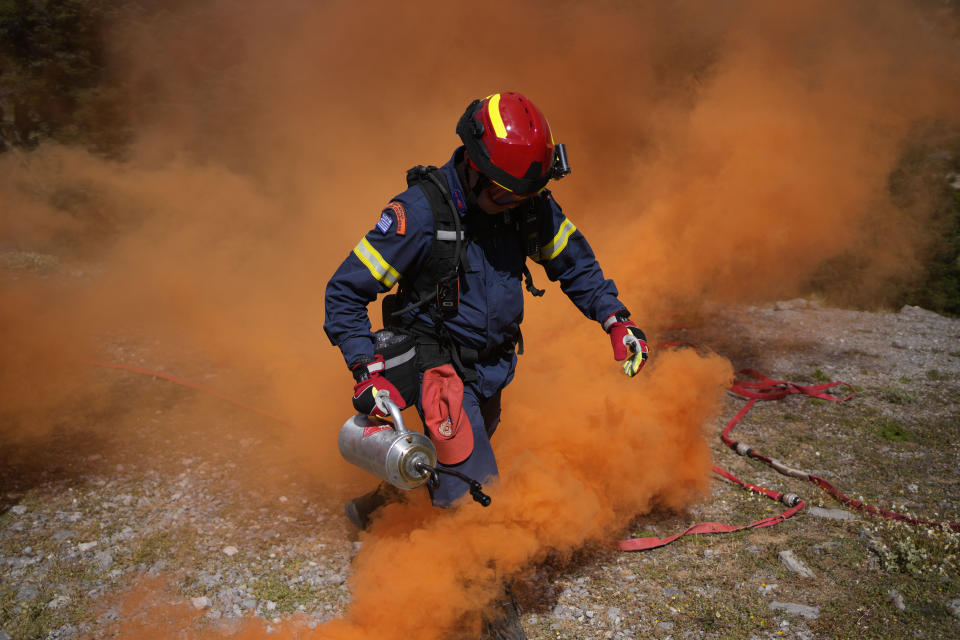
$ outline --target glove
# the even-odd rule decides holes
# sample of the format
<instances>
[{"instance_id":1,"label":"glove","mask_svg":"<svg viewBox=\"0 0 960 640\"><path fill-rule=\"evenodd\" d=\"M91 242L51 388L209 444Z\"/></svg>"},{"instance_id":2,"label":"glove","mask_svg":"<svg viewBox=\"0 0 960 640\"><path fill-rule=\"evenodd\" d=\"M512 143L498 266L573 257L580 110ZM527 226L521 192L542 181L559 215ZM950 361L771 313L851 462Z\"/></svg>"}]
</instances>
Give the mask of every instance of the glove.
<instances>
[{"instance_id":1,"label":"glove","mask_svg":"<svg viewBox=\"0 0 960 640\"><path fill-rule=\"evenodd\" d=\"M388 417L390 414L383 400L383 396L387 396L400 409L404 409L406 404L400 393L393 384L382 375L384 371L384 358L380 355L372 357L365 357L351 364L351 370L357 383L354 387L353 404L357 411L366 415L377 417Z\"/></svg>"},{"instance_id":2,"label":"glove","mask_svg":"<svg viewBox=\"0 0 960 640\"><path fill-rule=\"evenodd\" d=\"M631 377L635 376L643 367L648 357L649 350L644 333L629 318L628 312L621 310L610 316L602 323L610 336L615 360L624 362L622 366L624 373Z\"/></svg>"}]
</instances>

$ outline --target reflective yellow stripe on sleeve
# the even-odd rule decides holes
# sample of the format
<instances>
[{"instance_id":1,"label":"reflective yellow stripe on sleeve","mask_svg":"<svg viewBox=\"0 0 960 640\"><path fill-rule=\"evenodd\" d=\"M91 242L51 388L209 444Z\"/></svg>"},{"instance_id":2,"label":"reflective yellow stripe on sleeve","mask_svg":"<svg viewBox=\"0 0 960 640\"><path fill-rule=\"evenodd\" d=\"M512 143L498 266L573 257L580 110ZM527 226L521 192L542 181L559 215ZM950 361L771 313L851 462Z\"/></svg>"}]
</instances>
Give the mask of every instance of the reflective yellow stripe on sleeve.
<instances>
[{"instance_id":1,"label":"reflective yellow stripe on sleeve","mask_svg":"<svg viewBox=\"0 0 960 640\"><path fill-rule=\"evenodd\" d=\"M373 277L388 289L392 288L400 277L400 275L364 237L352 251L368 269Z\"/></svg>"},{"instance_id":2,"label":"reflective yellow stripe on sleeve","mask_svg":"<svg viewBox=\"0 0 960 640\"><path fill-rule=\"evenodd\" d=\"M552 241L541 249L540 257L540 261L548 261L558 256L565 248L571 235L577 230L575 225L572 222L565 218Z\"/></svg>"}]
</instances>

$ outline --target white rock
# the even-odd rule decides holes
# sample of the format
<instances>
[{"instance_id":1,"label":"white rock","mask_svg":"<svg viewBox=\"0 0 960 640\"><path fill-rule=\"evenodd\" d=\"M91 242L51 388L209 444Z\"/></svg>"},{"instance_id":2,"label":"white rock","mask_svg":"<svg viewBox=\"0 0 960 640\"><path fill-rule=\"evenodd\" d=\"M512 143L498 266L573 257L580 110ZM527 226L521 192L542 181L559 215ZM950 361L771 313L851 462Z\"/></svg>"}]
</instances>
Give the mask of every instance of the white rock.
<instances>
[{"instance_id":1,"label":"white rock","mask_svg":"<svg viewBox=\"0 0 960 640\"><path fill-rule=\"evenodd\" d=\"M272 601L266 601L265 606L266 610L269 611L273 611L275 610L277 606L276 602Z\"/></svg>"},{"instance_id":2,"label":"white rock","mask_svg":"<svg viewBox=\"0 0 960 640\"><path fill-rule=\"evenodd\" d=\"M23 603L32 600L39 595L38 589L31 585L27 584L20 588L16 595L16 602Z\"/></svg>"},{"instance_id":3,"label":"white rock","mask_svg":"<svg viewBox=\"0 0 960 640\"><path fill-rule=\"evenodd\" d=\"M789 570L805 578L813 578L814 574L800 559L796 557L792 550L784 550L779 553L778 557L781 563Z\"/></svg>"},{"instance_id":4,"label":"white rock","mask_svg":"<svg viewBox=\"0 0 960 640\"><path fill-rule=\"evenodd\" d=\"M955 599L948 602L947 606L953 616L960 618L960 599Z\"/></svg>"},{"instance_id":5,"label":"white rock","mask_svg":"<svg viewBox=\"0 0 960 640\"><path fill-rule=\"evenodd\" d=\"M238 548L234 546L230 545L223 548L222 550L224 554L231 557L238 553Z\"/></svg>"},{"instance_id":6,"label":"white rock","mask_svg":"<svg viewBox=\"0 0 960 640\"><path fill-rule=\"evenodd\" d=\"M98 541L87 542L78 544L78 549L82 552L84 552L94 548L98 545Z\"/></svg>"},{"instance_id":7,"label":"white rock","mask_svg":"<svg viewBox=\"0 0 960 640\"><path fill-rule=\"evenodd\" d=\"M779 610L802 616L809 619L816 619L819 615L819 609L815 607L795 603L772 601L768 607L773 610Z\"/></svg>"},{"instance_id":8,"label":"white rock","mask_svg":"<svg viewBox=\"0 0 960 640\"><path fill-rule=\"evenodd\" d=\"M768 595L778 588L778 584L763 584L757 589L761 595Z\"/></svg>"},{"instance_id":9,"label":"white rock","mask_svg":"<svg viewBox=\"0 0 960 640\"><path fill-rule=\"evenodd\" d=\"M837 520L852 520L857 519L856 515L842 509L828 509L813 506L806 508L806 512L811 515L823 518Z\"/></svg>"},{"instance_id":10,"label":"white rock","mask_svg":"<svg viewBox=\"0 0 960 640\"><path fill-rule=\"evenodd\" d=\"M28 507L24 505L16 505L11 507L10 511L16 515L23 515L28 511Z\"/></svg>"},{"instance_id":11,"label":"white rock","mask_svg":"<svg viewBox=\"0 0 960 640\"><path fill-rule=\"evenodd\" d=\"M901 611L906 611L905 603L902 596L897 589L890 589L887 593L895 607Z\"/></svg>"},{"instance_id":12,"label":"white rock","mask_svg":"<svg viewBox=\"0 0 960 640\"><path fill-rule=\"evenodd\" d=\"M918 318L928 318L926 319L940 318L941 316L935 312L923 308L918 306L905 305L898 311L901 314Z\"/></svg>"},{"instance_id":13,"label":"white rock","mask_svg":"<svg viewBox=\"0 0 960 640\"><path fill-rule=\"evenodd\" d=\"M883 552L886 547L882 540L865 528L861 528L859 532L859 537L871 551L879 554Z\"/></svg>"},{"instance_id":14,"label":"white rock","mask_svg":"<svg viewBox=\"0 0 960 640\"><path fill-rule=\"evenodd\" d=\"M191 603L194 608L200 610L209 607L210 602L208 596L202 596L198 597L191 597Z\"/></svg>"}]
</instances>

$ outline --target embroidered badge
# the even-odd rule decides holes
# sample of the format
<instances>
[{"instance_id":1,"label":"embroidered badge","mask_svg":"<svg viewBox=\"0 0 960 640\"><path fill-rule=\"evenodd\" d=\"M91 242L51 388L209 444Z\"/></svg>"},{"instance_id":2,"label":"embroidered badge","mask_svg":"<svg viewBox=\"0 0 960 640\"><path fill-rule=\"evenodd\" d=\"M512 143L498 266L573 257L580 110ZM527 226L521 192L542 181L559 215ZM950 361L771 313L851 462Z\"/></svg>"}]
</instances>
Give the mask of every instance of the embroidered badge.
<instances>
[{"instance_id":1,"label":"embroidered badge","mask_svg":"<svg viewBox=\"0 0 960 640\"><path fill-rule=\"evenodd\" d=\"M455 205L459 213L464 213L467 207L466 206L463 195L459 189L454 189L452 193Z\"/></svg>"},{"instance_id":2,"label":"embroidered badge","mask_svg":"<svg viewBox=\"0 0 960 640\"><path fill-rule=\"evenodd\" d=\"M397 235L405 235L406 229L406 221L405 210L402 204L397 201L391 201L387 207L392 210L397 220L397 229L396 231Z\"/></svg>"},{"instance_id":3,"label":"embroidered badge","mask_svg":"<svg viewBox=\"0 0 960 640\"><path fill-rule=\"evenodd\" d=\"M376 227L382 232L380 233L386 234L392 225L393 221L392 217L384 211L376 225Z\"/></svg>"},{"instance_id":4,"label":"embroidered badge","mask_svg":"<svg viewBox=\"0 0 960 640\"><path fill-rule=\"evenodd\" d=\"M438 427L437 429L440 434L445 437L449 437L453 434L452 425L452 421L448 416Z\"/></svg>"}]
</instances>

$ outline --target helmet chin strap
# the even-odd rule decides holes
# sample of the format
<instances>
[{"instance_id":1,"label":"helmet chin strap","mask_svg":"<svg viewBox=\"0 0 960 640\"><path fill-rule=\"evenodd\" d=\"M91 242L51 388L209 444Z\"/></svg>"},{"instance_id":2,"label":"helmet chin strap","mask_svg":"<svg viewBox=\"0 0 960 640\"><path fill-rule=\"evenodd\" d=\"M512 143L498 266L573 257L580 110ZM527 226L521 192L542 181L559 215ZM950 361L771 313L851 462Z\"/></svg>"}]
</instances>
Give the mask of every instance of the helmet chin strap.
<instances>
[{"instance_id":1,"label":"helmet chin strap","mask_svg":"<svg viewBox=\"0 0 960 640\"><path fill-rule=\"evenodd\" d=\"M479 197L483 190L482 181L478 180L476 184L469 190L466 196L466 202L468 209L476 211L482 211L482 210L479 204Z\"/></svg>"},{"instance_id":2,"label":"helmet chin strap","mask_svg":"<svg viewBox=\"0 0 960 640\"><path fill-rule=\"evenodd\" d=\"M464 176L466 183L466 190L465 199L468 210L478 211L482 211L480 206L478 200L485 186L483 176L469 166L469 161L464 157ZM473 183L472 187L470 184L471 180Z\"/></svg>"}]
</instances>

